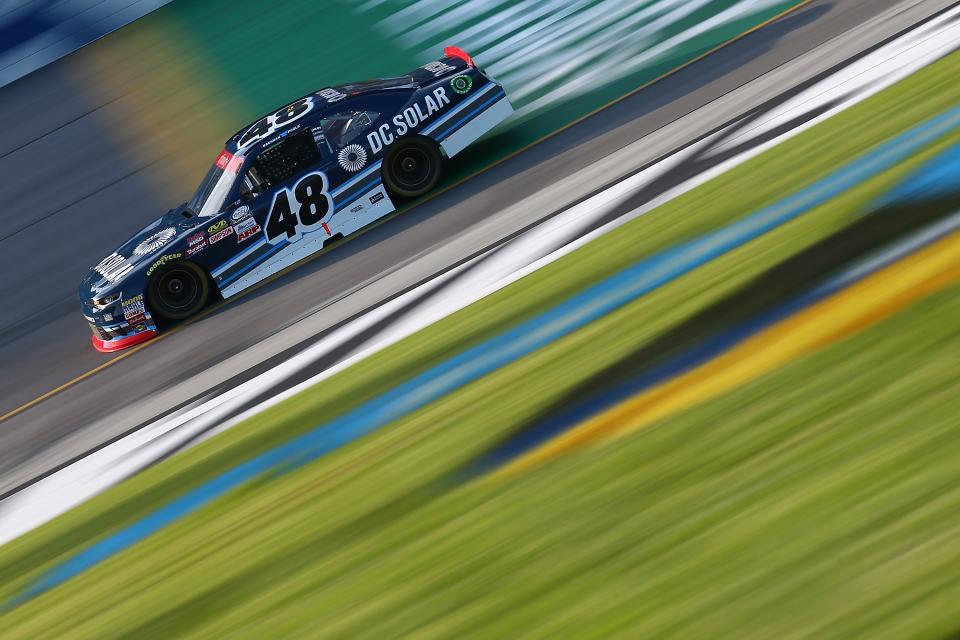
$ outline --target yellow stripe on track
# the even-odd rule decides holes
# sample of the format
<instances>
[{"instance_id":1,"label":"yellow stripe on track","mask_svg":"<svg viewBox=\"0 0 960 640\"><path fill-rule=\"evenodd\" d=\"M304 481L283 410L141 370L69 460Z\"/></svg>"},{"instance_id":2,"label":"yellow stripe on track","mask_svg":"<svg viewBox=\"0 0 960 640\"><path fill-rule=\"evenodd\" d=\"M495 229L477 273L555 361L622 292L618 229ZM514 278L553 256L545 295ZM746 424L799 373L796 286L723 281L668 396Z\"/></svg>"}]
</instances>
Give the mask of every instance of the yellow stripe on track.
<instances>
[{"instance_id":1,"label":"yellow stripe on track","mask_svg":"<svg viewBox=\"0 0 960 640\"><path fill-rule=\"evenodd\" d=\"M801 357L854 334L892 315L919 300L943 289L960 278L960 232L956 232L934 244L872 275L827 299L765 330L702 366L634 397L585 422L506 465L497 475L510 474L529 469L551 459L592 444L633 432L671 415L712 399L758 378Z\"/></svg>"}]
</instances>

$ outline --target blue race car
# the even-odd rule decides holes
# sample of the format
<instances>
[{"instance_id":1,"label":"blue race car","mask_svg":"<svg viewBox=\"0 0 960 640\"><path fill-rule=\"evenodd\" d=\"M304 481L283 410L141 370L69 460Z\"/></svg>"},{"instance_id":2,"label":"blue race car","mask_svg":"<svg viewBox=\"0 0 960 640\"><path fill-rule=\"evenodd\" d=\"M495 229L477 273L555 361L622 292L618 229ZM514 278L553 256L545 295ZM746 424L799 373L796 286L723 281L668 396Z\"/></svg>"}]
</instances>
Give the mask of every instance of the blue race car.
<instances>
[{"instance_id":1,"label":"blue race car","mask_svg":"<svg viewBox=\"0 0 960 640\"><path fill-rule=\"evenodd\" d=\"M400 201L424 195L438 184L444 163L508 117L514 111L502 87L478 68L468 54L455 47L446 47L443 58L396 78L380 79L326 88L304 97L264 117L229 139L192 199L142 230L94 267L80 284L79 295L84 316L92 327L94 348L109 353L155 337L159 326L194 316L215 296L230 297L394 211Z\"/></svg>"}]
</instances>

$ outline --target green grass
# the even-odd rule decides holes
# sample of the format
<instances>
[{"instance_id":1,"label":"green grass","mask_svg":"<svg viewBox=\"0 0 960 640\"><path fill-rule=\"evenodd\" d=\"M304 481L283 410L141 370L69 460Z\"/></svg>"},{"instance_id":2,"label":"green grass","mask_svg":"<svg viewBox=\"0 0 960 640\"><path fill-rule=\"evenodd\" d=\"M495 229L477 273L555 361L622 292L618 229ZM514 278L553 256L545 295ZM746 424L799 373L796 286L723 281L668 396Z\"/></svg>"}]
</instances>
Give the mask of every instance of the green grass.
<instances>
[{"instance_id":1,"label":"green grass","mask_svg":"<svg viewBox=\"0 0 960 640\"><path fill-rule=\"evenodd\" d=\"M956 289L926 300L864 333L615 443L584 451L505 482L447 485L448 474L589 375L741 287L786 257L840 230L892 183L960 136L955 134L892 171L556 343L343 450L286 475L252 483L52 592L0 617L0 637L328 636L333 637L599 637L940 637L959 628L956 536L960 527L960 471L957 467L960 335L955 328L960 306ZM896 133L960 101L960 56L954 55L866 102L580 250L543 270L226 433L123 484L0 550L0 598L16 594L44 569L214 475L353 407L429 366L648 254L741 217L809 183Z\"/></svg>"}]
</instances>

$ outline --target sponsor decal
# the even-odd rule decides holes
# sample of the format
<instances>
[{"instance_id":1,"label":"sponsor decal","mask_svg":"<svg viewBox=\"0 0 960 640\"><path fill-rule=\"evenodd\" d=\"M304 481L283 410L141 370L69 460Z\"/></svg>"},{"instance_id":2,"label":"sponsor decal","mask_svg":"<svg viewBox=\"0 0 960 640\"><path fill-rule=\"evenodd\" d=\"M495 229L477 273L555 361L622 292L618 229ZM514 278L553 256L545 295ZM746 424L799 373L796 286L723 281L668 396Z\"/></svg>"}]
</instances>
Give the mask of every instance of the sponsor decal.
<instances>
[{"instance_id":1,"label":"sponsor decal","mask_svg":"<svg viewBox=\"0 0 960 640\"><path fill-rule=\"evenodd\" d=\"M347 95L333 88L326 88L316 93L316 95L324 99L329 103L334 103L346 99Z\"/></svg>"},{"instance_id":2,"label":"sponsor decal","mask_svg":"<svg viewBox=\"0 0 960 640\"><path fill-rule=\"evenodd\" d=\"M359 204L350 209L350 213L357 213L363 210L364 206L363 204Z\"/></svg>"},{"instance_id":3,"label":"sponsor decal","mask_svg":"<svg viewBox=\"0 0 960 640\"><path fill-rule=\"evenodd\" d=\"M110 282L117 282L133 269L133 265L125 258L117 253L113 253L98 264L93 269Z\"/></svg>"},{"instance_id":4,"label":"sponsor decal","mask_svg":"<svg viewBox=\"0 0 960 640\"><path fill-rule=\"evenodd\" d=\"M338 155L338 162L343 169L349 172L354 173L361 170L367 164L367 151L359 144L350 144L343 148Z\"/></svg>"},{"instance_id":5,"label":"sponsor decal","mask_svg":"<svg viewBox=\"0 0 960 640\"><path fill-rule=\"evenodd\" d=\"M109 314L104 314L103 318L105 322L112 322L113 320L113 315L108 313Z\"/></svg>"},{"instance_id":6,"label":"sponsor decal","mask_svg":"<svg viewBox=\"0 0 960 640\"><path fill-rule=\"evenodd\" d=\"M455 70L456 68L441 61L435 61L427 64L421 67L423 69L431 73L436 77L440 76Z\"/></svg>"},{"instance_id":7,"label":"sponsor decal","mask_svg":"<svg viewBox=\"0 0 960 640\"><path fill-rule=\"evenodd\" d=\"M240 156L237 156L224 149L220 153L217 157L215 164L217 168L236 174L242 165L244 157Z\"/></svg>"},{"instance_id":8,"label":"sponsor decal","mask_svg":"<svg viewBox=\"0 0 960 640\"><path fill-rule=\"evenodd\" d=\"M250 207L246 205L242 205L233 212L230 217L231 222L236 223L247 219L251 217L251 212Z\"/></svg>"},{"instance_id":9,"label":"sponsor decal","mask_svg":"<svg viewBox=\"0 0 960 640\"><path fill-rule=\"evenodd\" d=\"M187 243L189 247L193 247L205 241L205 236L203 231L201 231L187 238Z\"/></svg>"},{"instance_id":10,"label":"sponsor decal","mask_svg":"<svg viewBox=\"0 0 960 640\"><path fill-rule=\"evenodd\" d=\"M153 263L151 267L147 270L146 275L149 276L159 267L171 261L180 259L184 256L180 253L176 253L174 254L169 254L161 257Z\"/></svg>"},{"instance_id":11,"label":"sponsor decal","mask_svg":"<svg viewBox=\"0 0 960 640\"><path fill-rule=\"evenodd\" d=\"M122 301L122 308L124 317L127 322L131 324L142 320L145 313L144 297L141 293L133 297Z\"/></svg>"},{"instance_id":12,"label":"sponsor decal","mask_svg":"<svg viewBox=\"0 0 960 640\"><path fill-rule=\"evenodd\" d=\"M226 219L223 219L211 225L207 230L207 233L212 235L224 229L229 225Z\"/></svg>"},{"instance_id":13,"label":"sponsor decal","mask_svg":"<svg viewBox=\"0 0 960 640\"><path fill-rule=\"evenodd\" d=\"M404 109L402 113L396 115L391 122L385 123L367 135L367 140L374 155L394 142L397 138L402 136L414 129L435 113L442 111L451 101L444 87L439 87L431 93L425 96L422 101Z\"/></svg>"},{"instance_id":14,"label":"sponsor decal","mask_svg":"<svg viewBox=\"0 0 960 640\"><path fill-rule=\"evenodd\" d=\"M134 249L133 254L137 256L144 256L154 252L169 242L176 234L176 230L172 228L168 228L160 231L154 234L143 241Z\"/></svg>"},{"instance_id":15,"label":"sponsor decal","mask_svg":"<svg viewBox=\"0 0 960 640\"><path fill-rule=\"evenodd\" d=\"M254 236L258 234L262 231L261 227L253 220L253 225L243 231L237 231L237 243L239 244Z\"/></svg>"},{"instance_id":16,"label":"sponsor decal","mask_svg":"<svg viewBox=\"0 0 960 640\"><path fill-rule=\"evenodd\" d=\"M141 332L145 330L146 328L145 324L138 324L134 329L135 332Z\"/></svg>"},{"instance_id":17,"label":"sponsor decal","mask_svg":"<svg viewBox=\"0 0 960 640\"><path fill-rule=\"evenodd\" d=\"M211 245L218 242L234 233L233 227L229 226L217 232L210 235L209 240L209 244Z\"/></svg>"},{"instance_id":18,"label":"sponsor decal","mask_svg":"<svg viewBox=\"0 0 960 640\"><path fill-rule=\"evenodd\" d=\"M206 238L202 238L200 243L187 248L185 252L186 255L191 257L196 255L207 249L209 245Z\"/></svg>"},{"instance_id":19,"label":"sponsor decal","mask_svg":"<svg viewBox=\"0 0 960 640\"><path fill-rule=\"evenodd\" d=\"M385 197L383 192L378 192L369 198L371 204L375 204L379 202L385 198L383 197Z\"/></svg>"},{"instance_id":20,"label":"sponsor decal","mask_svg":"<svg viewBox=\"0 0 960 640\"><path fill-rule=\"evenodd\" d=\"M233 226L235 233L239 234L244 232L256 226L258 226L255 220L251 218L249 218L238 223Z\"/></svg>"},{"instance_id":21,"label":"sponsor decal","mask_svg":"<svg viewBox=\"0 0 960 640\"><path fill-rule=\"evenodd\" d=\"M325 143L325 135L323 131L322 127L315 127L311 129L311 131L315 142L318 146Z\"/></svg>"},{"instance_id":22,"label":"sponsor decal","mask_svg":"<svg viewBox=\"0 0 960 640\"><path fill-rule=\"evenodd\" d=\"M309 96L291 104L264 118L257 122L241 135L238 144L238 149L243 149L261 140L265 139L311 112L315 106L314 98Z\"/></svg>"},{"instance_id":23,"label":"sponsor decal","mask_svg":"<svg viewBox=\"0 0 960 640\"><path fill-rule=\"evenodd\" d=\"M252 218L247 218L246 220L242 220L233 226L233 230L237 235L237 245L255 234L260 232L260 225Z\"/></svg>"},{"instance_id":24,"label":"sponsor decal","mask_svg":"<svg viewBox=\"0 0 960 640\"><path fill-rule=\"evenodd\" d=\"M473 83L472 78L467 75L461 75L450 80L451 87L454 92L460 95L466 94L471 90Z\"/></svg>"}]
</instances>

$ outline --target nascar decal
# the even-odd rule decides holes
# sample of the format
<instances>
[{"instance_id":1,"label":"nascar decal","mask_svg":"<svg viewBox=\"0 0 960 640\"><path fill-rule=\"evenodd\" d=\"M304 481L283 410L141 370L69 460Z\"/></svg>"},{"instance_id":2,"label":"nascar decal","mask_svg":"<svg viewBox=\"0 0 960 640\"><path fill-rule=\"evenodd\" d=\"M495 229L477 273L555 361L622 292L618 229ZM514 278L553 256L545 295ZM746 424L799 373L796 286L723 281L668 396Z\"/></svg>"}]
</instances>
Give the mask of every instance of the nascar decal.
<instances>
[{"instance_id":1,"label":"nascar decal","mask_svg":"<svg viewBox=\"0 0 960 640\"><path fill-rule=\"evenodd\" d=\"M98 264L93 269L101 275L109 282L117 282L133 269L133 265L125 258L117 253L113 253Z\"/></svg>"},{"instance_id":2,"label":"nascar decal","mask_svg":"<svg viewBox=\"0 0 960 640\"><path fill-rule=\"evenodd\" d=\"M341 167L346 171L354 173L363 169L367 162L367 151L359 144L350 144L342 149L338 155L338 161Z\"/></svg>"},{"instance_id":3,"label":"nascar decal","mask_svg":"<svg viewBox=\"0 0 960 640\"><path fill-rule=\"evenodd\" d=\"M146 275L149 276L159 267L171 261L179 259L183 257L181 253L176 253L174 254L169 254L161 257L147 270Z\"/></svg>"},{"instance_id":4,"label":"nascar decal","mask_svg":"<svg viewBox=\"0 0 960 640\"><path fill-rule=\"evenodd\" d=\"M247 219L251 217L251 212L250 207L246 205L242 205L235 210L230 216L230 221L235 224L239 222Z\"/></svg>"},{"instance_id":5,"label":"nascar decal","mask_svg":"<svg viewBox=\"0 0 960 640\"><path fill-rule=\"evenodd\" d=\"M407 108L393 118L392 123L385 123L368 135L367 139L373 154L377 153L394 142L398 138L416 127L432 115L444 109L451 101L444 87L439 87L431 94L425 96L422 103L418 102Z\"/></svg>"},{"instance_id":6,"label":"nascar decal","mask_svg":"<svg viewBox=\"0 0 960 640\"><path fill-rule=\"evenodd\" d=\"M316 172L307 175L300 179L293 188L279 190L274 197L264 228L266 238L269 243L276 244L283 241L294 242L298 241L302 235L326 223L333 211L333 201L329 191L329 180L324 172Z\"/></svg>"},{"instance_id":7,"label":"nascar decal","mask_svg":"<svg viewBox=\"0 0 960 640\"><path fill-rule=\"evenodd\" d=\"M238 244L239 244L261 232L261 228L257 222L252 218L247 218L238 223L235 224L233 228L236 234Z\"/></svg>"},{"instance_id":8,"label":"nascar decal","mask_svg":"<svg viewBox=\"0 0 960 640\"><path fill-rule=\"evenodd\" d=\"M275 132L289 124L303 117L312 111L315 105L313 98L308 96L281 109L257 122L241 136L237 147L242 149L268 137Z\"/></svg>"}]
</instances>

